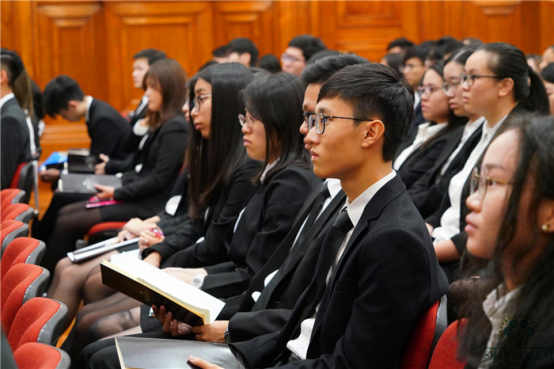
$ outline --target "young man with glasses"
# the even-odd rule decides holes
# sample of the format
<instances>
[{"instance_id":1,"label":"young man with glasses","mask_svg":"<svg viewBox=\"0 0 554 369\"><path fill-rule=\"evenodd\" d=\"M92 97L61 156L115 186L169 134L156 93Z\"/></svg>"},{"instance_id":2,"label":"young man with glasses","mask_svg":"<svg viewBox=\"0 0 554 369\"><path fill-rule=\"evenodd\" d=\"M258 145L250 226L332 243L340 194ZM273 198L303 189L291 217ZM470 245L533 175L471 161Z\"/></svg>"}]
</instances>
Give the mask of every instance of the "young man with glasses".
<instances>
[{"instance_id":1,"label":"young man with glasses","mask_svg":"<svg viewBox=\"0 0 554 369\"><path fill-rule=\"evenodd\" d=\"M290 73L300 76L311 56L318 52L326 49L326 47L322 40L311 35L305 34L307 35L300 35L293 38L289 43L287 48L281 57L282 67L283 72Z\"/></svg>"}]
</instances>

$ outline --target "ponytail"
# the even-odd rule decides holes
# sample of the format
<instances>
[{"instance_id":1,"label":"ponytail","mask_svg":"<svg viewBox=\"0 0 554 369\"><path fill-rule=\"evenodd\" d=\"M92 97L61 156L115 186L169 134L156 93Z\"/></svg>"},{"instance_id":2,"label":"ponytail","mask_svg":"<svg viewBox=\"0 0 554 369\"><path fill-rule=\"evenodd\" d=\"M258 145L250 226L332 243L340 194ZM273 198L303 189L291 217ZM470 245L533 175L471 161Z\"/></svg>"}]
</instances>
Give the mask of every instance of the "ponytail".
<instances>
[{"instance_id":1,"label":"ponytail","mask_svg":"<svg viewBox=\"0 0 554 369\"><path fill-rule=\"evenodd\" d=\"M528 70L530 84L530 88L529 95L524 99L520 100L520 105L526 110L530 112L535 112L542 115L550 115L550 110L548 96L544 84L539 76L533 71L531 67L529 67Z\"/></svg>"}]
</instances>

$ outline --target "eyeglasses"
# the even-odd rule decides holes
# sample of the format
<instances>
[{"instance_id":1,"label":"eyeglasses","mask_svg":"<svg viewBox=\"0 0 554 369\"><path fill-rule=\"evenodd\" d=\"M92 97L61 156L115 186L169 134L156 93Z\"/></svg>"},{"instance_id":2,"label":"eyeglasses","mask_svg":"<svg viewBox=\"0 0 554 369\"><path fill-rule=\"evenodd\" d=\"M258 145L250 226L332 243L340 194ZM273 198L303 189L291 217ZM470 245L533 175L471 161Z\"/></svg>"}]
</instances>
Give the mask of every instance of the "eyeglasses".
<instances>
[{"instance_id":1,"label":"eyeglasses","mask_svg":"<svg viewBox=\"0 0 554 369\"><path fill-rule=\"evenodd\" d=\"M239 122L241 126L242 127L246 126L248 128L252 128L256 121L258 121L260 120L256 118L250 115L251 116L247 115L239 114L238 116Z\"/></svg>"},{"instance_id":2,"label":"eyeglasses","mask_svg":"<svg viewBox=\"0 0 554 369\"><path fill-rule=\"evenodd\" d=\"M317 134L323 134L329 119L345 119L357 121L364 121L367 119L362 119L347 117L330 116L326 115L320 113L320 114L309 115L308 120L308 126L310 131L315 126Z\"/></svg>"},{"instance_id":3,"label":"eyeglasses","mask_svg":"<svg viewBox=\"0 0 554 369\"><path fill-rule=\"evenodd\" d=\"M462 84L467 84L468 87L472 87L474 84L476 79L480 78L484 78L503 79L503 78L498 76L480 75L475 75L471 74L461 73L460 76L460 80Z\"/></svg>"},{"instance_id":4,"label":"eyeglasses","mask_svg":"<svg viewBox=\"0 0 554 369\"><path fill-rule=\"evenodd\" d=\"M455 91L454 90L461 84L461 81L451 81L450 83L446 82L445 81L442 85L442 88L445 94L448 94Z\"/></svg>"},{"instance_id":5,"label":"eyeglasses","mask_svg":"<svg viewBox=\"0 0 554 369\"><path fill-rule=\"evenodd\" d=\"M426 87L422 87L418 88L418 94L422 97L425 93L428 97L429 96L440 89L439 87L432 85L430 85Z\"/></svg>"},{"instance_id":6,"label":"eyeglasses","mask_svg":"<svg viewBox=\"0 0 554 369\"><path fill-rule=\"evenodd\" d=\"M316 111L305 111L304 113L303 111L304 121L305 123L309 123L309 118L316 113L314 112Z\"/></svg>"},{"instance_id":7,"label":"eyeglasses","mask_svg":"<svg viewBox=\"0 0 554 369\"><path fill-rule=\"evenodd\" d=\"M297 62L301 62L305 61L305 59L301 59L289 54L283 53L281 56L281 61L284 62L290 62L292 63Z\"/></svg>"},{"instance_id":8,"label":"eyeglasses","mask_svg":"<svg viewBox=\"0 0 554 369\"><path fill-rule=\"evenodd\" d=\"M480 173L480 169L477 167L475 167L472 172L470 184L470 193L472 194L476 192L481 200L485 197L488 186L501 185L511 185L512 183L508 181L499 180L490 178L491 177L486 177L486 173Z\"/></svg>"},{"instance_id":9,"label":"eyeglasses","mask_svg":"<svg viewBox=\"0 0 554 369\"><path fill-rule=\"evenodd\" d=\"M202 102L207 98L213 96L210 94L206 94L208 95L197 95L193 100L191 104L191 111L196 110L196 111L200 111Z\"/></svg>"}]
</instances>

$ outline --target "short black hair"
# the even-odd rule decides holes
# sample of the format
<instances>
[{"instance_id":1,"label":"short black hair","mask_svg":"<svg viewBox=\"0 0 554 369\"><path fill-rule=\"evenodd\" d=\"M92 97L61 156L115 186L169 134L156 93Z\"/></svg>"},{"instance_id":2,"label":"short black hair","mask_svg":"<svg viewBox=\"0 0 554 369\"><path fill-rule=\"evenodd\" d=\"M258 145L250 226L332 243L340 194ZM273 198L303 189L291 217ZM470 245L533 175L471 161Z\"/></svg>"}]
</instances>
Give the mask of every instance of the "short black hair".
<instances>
[{"instance_id":1,"label":"short black hair","mask_svg":"<svg viewBox=\"0 0 554 369\"><path fill-rule=\"evenodd\" d=\"M343 54L345 55L330 56L319 60L307 66L302 73L300 77L305 84L323 84L333 75L340 70L350 65L363 64L368 64L369 60L354 54Z\"/></svg>"},{"instance_id":2,"label":"short black hair","mask_svg":"<svg viewBox=\"0 0 554 369\"><path fill-rule=\"evenodd\" d=\"M22 60L16 52L8 49L2 48L0 52L1 66L6 70L8 77L8 86L13 87L15 81L23 71L25 68Z\"/></svg>"},{"instance_id":3,"label":"short black hair","mask_svg":"<svg viewBox=\"0 0 554 369\"><path fill-rule=\"evenodd\" d=\"M246 38L236 38L229 42L228 47L228 54L236 52L240 55L244 53L249 53L251 57L250 62L250 66L256 66L259 54L257 46L250 39Z\"/></svg>"},{"instance_id":4,"label":"short black hair","mask_svg":"<svg viewBox=\"0 0 554 369\"><path fill-rule=\"evenodd\" d=\"M288 47L295 47L301 49L306 62L309 60L312 55L327 48L321 39L308 34L303 34L305 35L300 35L292 38L288 44Z\"/></svg>"},{"instance_id":5,"label":"short black hair","mask_svg":"<svg viewBox=\"0 0 554 369\"><path fill-rule=\"evenodd\" d=\"M167 56L165 52L156 49L150 48L139 51L133 57L134 60L141 58L145 58L147 59L150 66L157 61L163 59L167 58Z\"/></svg>"},{"instance_id":6,"label":"short black hair","mask_svg":"<svg viewBox=\"0 0 554 369\"><path fill-rule=\"evenodd\" d=\"M415 43L404 37L402 37L393 40L389 43L386 50L388 51L393 48L395 47L399 47L401 48L403 52L405 52L409 49L415 46Z\"/></svg>"},{"instance_id":7,"label":"short black hair","mask_svg":"<svg viewBox=\"0 0 554 369\"><path fill-rule=\"evenodd\" d=\"M414 115L414 94L412 88L403 77L387 66L375 63L347 66L333 75L322 87L319 93L318 100L338 98L350 104L353 109L353 115L361 120L379 118L385 126L383 150L383 160L387 162L393 160L408 131ZM362 121L355 121L356 125Z\"/></svg>"},{"instance_id":8,"label":"short black hair","mask_svg":"<svg viewBox=\"0 0 554 369\"><path fill-rule=\"evenodd\" d=\"M308 59L306 64L311 64L317 61L326 57L340 55L341 53L335 50L327 49L316 52L315 54L314 54Z\"/></svg>"},{"instance_id":9,"label":"short black hair","mask_svg":"<svg viewBox=\"0 0 554 369\"><path fill-rule=\"evenodd\" d=\"M260 59L259 64L259 68L266 70L272 73L282 72L281 66L279 60L275 55L271 54L266 54Z\"/></svg>"},{"instance_id":10,"label":"short black hair","mask_svg":"<svg viewBox=\"0 0 554 369\"><path fill-rule=\"evenodd\" d=\"M554 83L554 61L553 63L549 63L546 67L544 67L540 73L541 78L546 81L550 83Z\"/></svg>"},{"instance_id":11,"label":"short black hair","mask_svg":"<svg viewBox=\"0 0 554 369\"><path fill-rule=\"evenodd\" d=\"M44 109L48 115L54 118L62 110L68 108L68 103L73 100L78 101L83 101L85 96L78 83L70 77L65 75L61 75L51 80L46 86L43 93Z\"/></svg>"},{"instance_id":12,"label":"short black hair","mask_svg":"<svg viewBox=\"0 0 554 369\"><path fill-rule=\"evenodd\" d=\"M430 47L423 45L419 45L413 47L408 50L404 56L403 62L401 63L405 64L409 59L416 58L420 60L422 64L425 64L425 62L431 50Z\"/></svg>"},{"instance_id":13,"label":"short black hair","mask_svg":"<svg viewBox=\"0 0 554 369\"><path fill-rule=\"evenodd\" d=\"M399 52L397 53L389 53L384 55L383 58L386 62L389 67L393 69L398 73L401 74L400 70L402 65L403 58L403 54Z\"/></svg>"},{"instance_id":14,"label":"short black hair","mask_svg":"<svg viewBox=\"0 0 554 369\"><path fill-rule=\"evenodd\" d=\"M217 57L219 58L227 56L229 52L228 53L229 48L227 44L220 46L212 51L212 55L213 57Z\"/></svg>"}]
</instances>

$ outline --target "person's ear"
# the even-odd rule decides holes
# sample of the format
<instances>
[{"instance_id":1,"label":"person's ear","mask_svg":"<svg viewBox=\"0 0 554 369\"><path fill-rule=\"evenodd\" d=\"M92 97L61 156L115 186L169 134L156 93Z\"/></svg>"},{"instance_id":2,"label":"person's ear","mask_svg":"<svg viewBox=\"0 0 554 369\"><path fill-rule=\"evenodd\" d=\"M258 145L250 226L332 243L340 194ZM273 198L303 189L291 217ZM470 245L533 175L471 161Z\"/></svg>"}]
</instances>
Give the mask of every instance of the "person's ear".
<instances>
[{"instance_id":1,"label":"person's ear","mask_svg":"<svg viewBox=\"0 0 554 369\"><path fill-rule=\"evenodd\" d=\"M68 103L67 110L69 111L73 111L77 110L78 106L79 106L79 102L75 100L70 100Z\"/></svg>"},{"instance_id":2,"label":"person's ear","mask_svg":"<svg viewBox=\"0 0 554 369\"><path fill-rule=\"evenodd\" d=\"M373 120L371 121L365 121L360 123L363 127L363 131L364 137L362 143L362 148L368 148L375 144L383 136L385 131L385 127L382 121L378 120Z\"/></svg>"},{"instance_id":3,"label":"person's ear","mask_svg":"<svg viewBox=\"0 0 554 369\"><path fill-rule=\"evenodd\" d=\"M498 82L498 87L499 85L498 92L498 96L500 97L504 97L512 93L512 92L514 88L514 82L512 78L506 78Z\"/></svg>"},{"instance_id":4,"label":"person's ear","mask_svg":"<svg viewBox=\"0 0 554 369\"><path fill-rule=\"evenodd\" d=\"M554 233L554 200L543 200L540 206L539 221L539 225L543 233Z\"/></svg>"},{"instance_id":5,"label":"person's ear","mask_svg":"<svg viewBox=\"0 0 554 369\"><path fill-rule=\"evenodd\" d=\"M3 69L1 69L0 72L0 84L8 84L8 81L9 79L7 71Z\"/></svg>"},{"instance_id":6,"label":"person's ear","mask_svg":"<svg viewBox=\"0 0 554 369\"><path fill-rule=\"evenodd\" d=\"M242 64L249 67L250 66L251 56L249 53L243 53L239 55L239 59L241 63Z\"/></svg>"}]
</instances>

